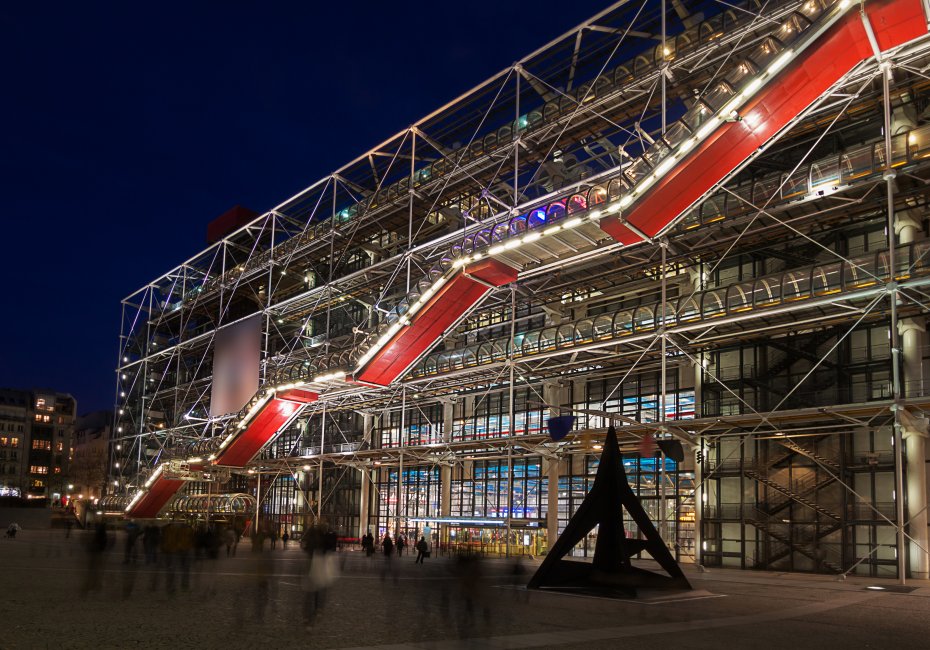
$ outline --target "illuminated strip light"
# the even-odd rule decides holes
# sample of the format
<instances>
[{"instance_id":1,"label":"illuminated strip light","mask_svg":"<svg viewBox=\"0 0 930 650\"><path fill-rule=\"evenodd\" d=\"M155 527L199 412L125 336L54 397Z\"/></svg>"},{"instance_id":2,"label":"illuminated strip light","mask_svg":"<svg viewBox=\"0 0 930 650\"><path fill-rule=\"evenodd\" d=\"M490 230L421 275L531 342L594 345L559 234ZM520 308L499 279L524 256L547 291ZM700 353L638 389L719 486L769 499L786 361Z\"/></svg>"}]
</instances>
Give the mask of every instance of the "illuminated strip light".
<instances>
[{"instance_id":1,"label":"illuminated strip light","mask_svg":"<svg viewBox=\"0 0 930 650\"><path fill-rule=\"evenodd\" d=\"M448 280L448 276L439 276L428 289L423 292L418 300L409 307L405 315L392 325L388 329L359 359L356 366L355 373L359 372L377 352L385 346L401 328L411 324L410 316L414 315ZM466 256L453 263L453 268L459 268L470 262L481 258L484 254L478 253L470 257Z\"/></svg>"},{"instance_id":2,"label":"illuminated strip light","mask_svg":"<svg viewBox=\"0 0 930 650\"><path fill-rule=\"evenodd\" d=\"M708 137L718 126L724 122L743 105L769 80L794 58L795 53L793 49L787 49L762 73L747 84L740 92L733 96L719 112L708 118L692 137L684 141L656 167L653 173L638 183L631 192L604 209L604 213L612 213L628 207L637 195L643 193L659 180L688 152ZM840 8L845 9L845 1L840 3Z\"/></svg>"},{"instance_id":3,"label":"illuminated strip light","mask_svg":"<svg viewBox=\"0 0 930 650\"><path fill-rule=\"evenodd\" d=\"M329 373L322 374L315 377L314 382L324 383L330 381L343 379L346 375L346 372L341 370L337 370Z\"/></svg>"},{"instance_id":4,"label":"illuminated strip light","mask_svg":"<svg viewBox=\"0 0 930 650\"><path fill-rule=\"evenodd\" d=\"M145 493L163 472L165 464L161 463L156 469L146 482L143 489L138 490L130 502L126 507L124 511L128 513L143 496Z\"/></svg>"}]
</instances>

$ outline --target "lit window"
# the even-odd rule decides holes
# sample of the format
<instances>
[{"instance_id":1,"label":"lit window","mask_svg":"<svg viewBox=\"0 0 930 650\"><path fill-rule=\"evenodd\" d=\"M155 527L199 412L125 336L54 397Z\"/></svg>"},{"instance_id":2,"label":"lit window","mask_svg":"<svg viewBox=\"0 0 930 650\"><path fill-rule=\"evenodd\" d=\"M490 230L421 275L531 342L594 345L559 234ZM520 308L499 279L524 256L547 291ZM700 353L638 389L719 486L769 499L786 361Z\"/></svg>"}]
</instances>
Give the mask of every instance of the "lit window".
<instances>
[{"instance_id":1,"label":"lit window","mask_svg":"<svg viewBox=\"0 0 930 650\"><path fill-rule=\"evenodd\" d=\"M32 450L51 450L51 441L45 440L32 440Z\"/></svg>"},{"instance_id":2,"label":"lit window","mask_svg":"<svg viewBox=\"0 0 930 650\"><path fill-rule=\"evenodd\" d=\"M30 467L30 473L35 474L48 474L48 466L32 465Z\"/></svg>"},{"instance_id":3,"label":"lit window","mask_svg":"<svg viewBox=\"0 0 930 650\"><path fill-rule=\"evenodd\" d=\"M9 438L4 436L5 437L0 437L0 447L5 447L9 446Z\"/></svg>"},{"instance_id":4,"label":"lit window","mask_svg":"<svg viewBox=\"0 0 930 650\"><path fill-rule=\"evenodd\" d=\"M38 398L36 404L36 410L45 410L46 406L46 402L44 398Z\"/></svg>"},{"instance_id":5,"label":"lit window","mask_svg":"<svg viewBox=\"0 0 930 650\"><path fill-rule=\"evenodd\" d=\"M61 467L57 466L55 467L54 468L54 474L60 474L61 472Z\"/></svg>"},{"instance_id":6,"label":"lit window","mask_svg":"<svg viewBox=\"0 0 930 650\"><path fill-rule=\"evenodd\" d=\"M14 437L10 439L10 446L13 448L18 448L19 446L19 439L18 437Z\"/></svg>"},{"instance_id":7,"label":"lit window","mask_svg":"<svg viewBox=\"0 0 930 650\"><path fill-rule=\"evenodd\" d=\"M63 451L63 443L60 441L56 443L56 451L59 452Z\"/></svg>"}]
</instances>

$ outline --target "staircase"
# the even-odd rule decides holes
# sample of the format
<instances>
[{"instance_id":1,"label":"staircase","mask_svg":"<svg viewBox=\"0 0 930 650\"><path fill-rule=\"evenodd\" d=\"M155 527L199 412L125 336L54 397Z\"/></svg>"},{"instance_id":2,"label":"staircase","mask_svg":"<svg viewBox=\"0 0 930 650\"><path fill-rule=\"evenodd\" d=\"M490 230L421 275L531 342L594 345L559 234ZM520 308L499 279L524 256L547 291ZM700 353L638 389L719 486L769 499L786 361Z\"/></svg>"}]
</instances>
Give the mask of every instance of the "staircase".
<instances>
[{"instance_id":1,"label":"staircase","mask_svg":"<svg viewBox=\"0 0 930 650\"><path fill-rule=\"evenodd\" d=\"M785 345L783 349L785 356L773 365L768 368L766 374L770 376L776 376L789 369L791 365L800 360L806 358L816 362L821 358L817 354L818 348L837 334L831 329L826 329L815 332L804 340L801 344L793 348Z\"/></svg>"},{"instance_id":2,"label":"staircase","mask_svg":"<svg viewBox=\"0 0 930 650\"><path fill-rule=\"evenodd\" d=\"M789 498L783 502L772 508L777 510L782 508L793 500L806 506L818 513L835 521L841 521L841 516L810 499L808 495L812 494L829 483L836 479L832 476L825 479L799 482L791 487L787 487L769 478L756 469L748 469L744 470L746 476L760 482Z\"/></svg>"},{"instance_id":3,"label":"staircase","mask_svg":"<svg viewBox=\"0 0 930 650\"><path fill-rule=\"evenodd\" d=\"M834 471L840 471L840 465L837 461L830 459L818 454L809 448L801 444L796 442L790 438L786 438L776 441L782 446L794 452L805 456L814 460L822 466L826 467Z\"/></svg>"},{"instance_id":4,"label":"staircase","mask_svg":"<svg viewBox=\"0 0 930 650\"><path fill-rule=\"evenodd\" d=\"M843 573L842 567L836 563L825 559L819 541L840 529L841 523L835 522L824 528L819 528L815 525L805 524L791 524L758 510L751 510L746 521L765 534L780 545L764 560L758 560L753 567L760 569L766 569L776 562L797 552L814 561L818 570L822 567L834 573Z\"/></svg>"}]
</instances>

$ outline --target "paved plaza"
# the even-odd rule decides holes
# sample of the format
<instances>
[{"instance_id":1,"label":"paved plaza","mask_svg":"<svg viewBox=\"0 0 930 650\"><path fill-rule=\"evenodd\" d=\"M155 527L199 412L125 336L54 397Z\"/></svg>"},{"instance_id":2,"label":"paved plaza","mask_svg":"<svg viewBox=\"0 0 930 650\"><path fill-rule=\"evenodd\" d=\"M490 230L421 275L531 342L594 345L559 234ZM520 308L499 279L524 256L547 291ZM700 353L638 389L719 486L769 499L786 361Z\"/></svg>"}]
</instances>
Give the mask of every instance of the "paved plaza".
<instances>
[{"instance_id":1,"label":"paved plaza","mask_svg":"<svg viewBox=\"0 0 930 650\"><path fill-rule=\"evenodd\" d=\"M107 552L95 555L87 551L88 532L23 529L15 540L3 539L0 548L4 595L0 602L0 648L392 648L654 648L658 644L698 648L854 648L925 647L930 627L930 583L913 583L907 592L896 591L894 581L860 578L838 581L835 577L715 570L703 573L688 570L694 593L644 593L636 600L613 600L546 592L528 592L513 585L525 580L539 562L527 562L522 577L508 560L492 559L464 564L451 558L432 557L419 566L410 554L387 562L381 554L369 558L359 551L338 552L339 577L319 602L306 588L307 558L296 543L254 554L245 538L233 558L222 549L219 559L191 559L188 584L176 562L171 574L162 562L147 565L141 551L135 562L124 563L124 536L117 534Z\"/></svg>"}]
</instances>

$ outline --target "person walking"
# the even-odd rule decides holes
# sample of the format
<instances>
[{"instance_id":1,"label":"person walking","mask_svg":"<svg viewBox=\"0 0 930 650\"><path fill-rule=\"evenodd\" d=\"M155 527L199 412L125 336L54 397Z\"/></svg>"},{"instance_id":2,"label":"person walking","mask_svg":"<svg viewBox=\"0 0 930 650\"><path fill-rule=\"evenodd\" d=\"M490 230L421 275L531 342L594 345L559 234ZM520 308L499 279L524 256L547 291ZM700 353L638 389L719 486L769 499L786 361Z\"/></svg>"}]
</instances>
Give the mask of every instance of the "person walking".
<instances>
[{"instance_id":1,"label":"person walking","mask_svg":"<svg viewBox=\"0 0 930 650\"><path fill-rule=\"evenodd\" d=\"M389 560L393 552L394 544L389 534L386 533L381 544L384 554Z\"/></svg>"},{"instance_id":2,"label":"person walking","mask_svg":"<svg viewBox=\"0 0 930 650\"><path fill-rule=\"evenodd\" d=\"M283 550L287 550L288 540L289 542L290 537L287 531L286 530L282 536L282 540Z\"/></svg>"},{"instance_id":3,"label":"person walking","mask_svg":"<svg viewBox=\"0 0 930 650\"><path fill-rule=\"evenodd\" d=\"M421 536L421 539L416 543L415 547L418 553L415 563L423 564L423 559L427 556L428 552L428 545L425 539L425 536Z\"/></svg>"},{"instance_id":4,"label":"person walking","mask_svg":"<svg viewBox=\"0 0 930 650\"><path fill-rule=\"evenodd\" d=\"M231 528L225 528L223 532L223 542L226 547L226 554L229 558L231 554L234 558L238 541L236 532Z\"/></svg>"},{"instance_id":5,"label":"person walking","mask_svg":"<svg viewBox=\"0 0 930 650\"><path fill-rule=\"evenodd\" d=\"M400 558L403 554L404 549L406 545L403 533L398 533L396 537L396 542L397 554Z\"/></svg>"}]
</instances>

